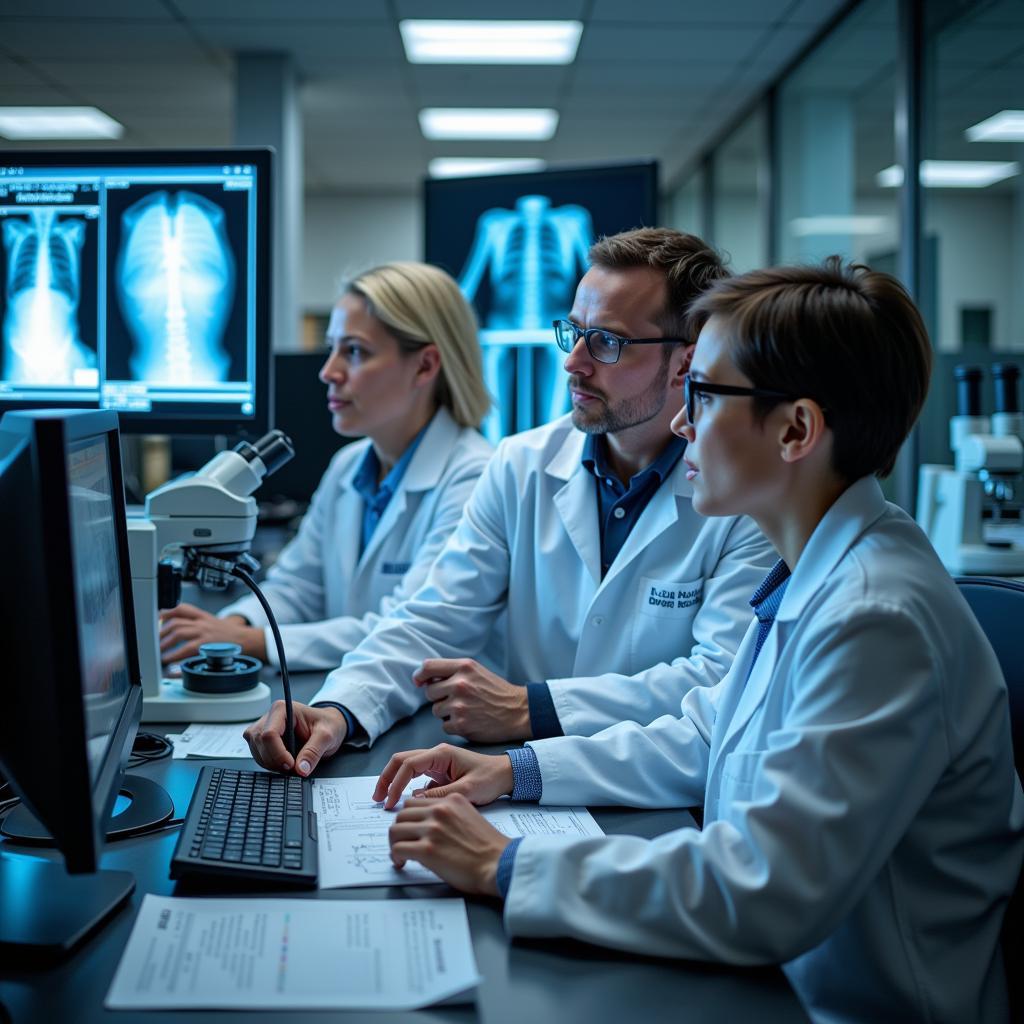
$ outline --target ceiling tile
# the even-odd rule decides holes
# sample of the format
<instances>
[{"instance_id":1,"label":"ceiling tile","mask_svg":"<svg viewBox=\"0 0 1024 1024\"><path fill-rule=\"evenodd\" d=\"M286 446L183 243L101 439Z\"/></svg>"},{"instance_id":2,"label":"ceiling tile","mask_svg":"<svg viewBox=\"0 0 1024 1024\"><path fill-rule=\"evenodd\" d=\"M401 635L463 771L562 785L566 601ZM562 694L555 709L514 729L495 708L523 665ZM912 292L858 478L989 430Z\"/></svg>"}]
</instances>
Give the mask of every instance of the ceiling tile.
<instances>
[{"instance_id":1,"label":"ceiling tile","mask_svg":"<svg viewBox=\"0 0 1024 1024\"><path fill-rule=\"evenodd\" d=\"M180 0L174 0L175 6L187 19L197 22L221 20L245 23L262 20L296 22L312 20L391 21L387 6L379 0L263 0Z\"/></svg>"},{"instance_id":2,"label":"ceiling tile","mask_svg":"<svg viewBox=\"0 0 1024 1024\"><path fill-rule=\"evenodd\" d=\"M647 0L639 4L634 0L595 0L591 18L592 23L612 21L628 24L715 24L727 27L740 25L768 26L783 17L792 0L717 0L712 4L685 2L678 0Z\"/></svg>"},{"instance_id":3,"label":"ceiling tile","mask_svg":"<svg viewBox=\"0 0 1024 1024\"><path fill-rule=\"evenodd\" d=\"M126 21L117 23L116 28L100 21L71 18L48 22L14 21L0 23L0 46L6 51L32 61L119 62L128 54L136 61L168 59L194 60L201 52L185 28L176 22Z\"/></svg>"},{"instance_id":4,"label":"ceiling tile","mask_svg":"<svg viewBox=\"0 0 1024 1024\"><path fill-rule=\"evenodd\" d=\"M631 61L643 63L654 61L695 61L706 62L725 61L735 63L743 59L763 35L763 30L758 28L664 27L654 32L646 28L635 26L622 27L591 25L583 32L577 62L603 61Z\"/></svg>"}]
</instances>

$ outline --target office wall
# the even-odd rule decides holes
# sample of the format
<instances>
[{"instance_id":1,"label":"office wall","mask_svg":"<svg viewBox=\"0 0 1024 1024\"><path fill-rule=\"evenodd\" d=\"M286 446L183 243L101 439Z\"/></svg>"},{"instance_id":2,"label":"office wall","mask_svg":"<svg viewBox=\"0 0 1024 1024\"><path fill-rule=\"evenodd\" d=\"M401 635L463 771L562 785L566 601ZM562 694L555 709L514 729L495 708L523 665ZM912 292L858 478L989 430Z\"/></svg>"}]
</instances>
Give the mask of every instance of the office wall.
<instances>
[{"instance_id":1,"label":"office wall","mask_svg":"<svg viewBox=\"0 0 1024 1024\"><path fill-rule=\"evenodd\" d=\"M377 264L394 260L416 260L422 258L422 212L419 195L374 196L356 195L307 196L304 205L304 253L300 293L302 313L324 313L330 308L337 295L339 282L345 278Z\"/></svg>"}]
</instances>

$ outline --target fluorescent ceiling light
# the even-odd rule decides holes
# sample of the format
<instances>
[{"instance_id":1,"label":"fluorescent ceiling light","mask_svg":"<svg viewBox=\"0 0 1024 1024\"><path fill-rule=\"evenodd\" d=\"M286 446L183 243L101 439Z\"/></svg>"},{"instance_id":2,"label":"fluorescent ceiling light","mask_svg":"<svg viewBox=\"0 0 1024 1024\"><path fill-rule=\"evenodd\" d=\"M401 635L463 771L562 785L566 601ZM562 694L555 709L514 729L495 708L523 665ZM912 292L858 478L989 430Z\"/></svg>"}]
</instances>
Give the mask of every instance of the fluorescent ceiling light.
<instances>
[{"instance_id":1,"label":"fluorescent ceiling light","mask_svg":"<svg viewBox=\"0 0 1024 1024\"><path fill-rule=\"evenodd\" d=\"M892 225L890 218L883 216L857 215L827 215L796 218L789 223L793 235L798 237L832 235L874 235L886 233Z\"/></svg>"},{"instance_id":2,"label":"fluorescent ceiling light","mask_svg":"<svg viewBox=\"0 0 1024 1024\"><path fill-rule=\"evenodd\" d=\"M982 188L1020 173L1020 165L1016 162L960 161L923 160L920 165L920 181L925 187L962 188ZM876 182L882 187L901 187L904 179L903 167L894 164L876 174Z\"/></svg>"},{"instance_id":3,"label":"fluorescent ceiling light","mask_svg":"<svg viewBox=\"0 0 1024 1024\"><path fill-rule=\"evenodd\" d=\"M538 171L545 167L545 161L539 158L486 158L464 157L441 157L430 160L428 170L430 177L440 178L474 176L494 174Z\"/></svg>"},{"instance_id":4,"label":"fluorescent ceiling light","mask_svg":"<svg viewBox=\"0 0 1024 1024\"><path fill-rule=\"evenodd\" d=\"M125 127L95 107L0 107L0 135L11 140L76 139L119 139L123 134Z\"/></svg>"},{"instance_id":5,"label":"fluorescent ceiling light","mask_svg":"<svg viewBox=\"0 0 1024 1024\"><path fill-rule=\"evenodd\" d=\"M520 21L402 20L399 25L407 58L411 63L432 64L570 64L575 58L583 26L580 21Z\"/></svg>"},{"instance_id":6,"label":"fluorescent ceiling light","mask_svg":"<svg viewBox=\"0 0 1024 1024\"><path fill-rule=\"evenodd\" d=\"M1024 110L1016 110L1006 109L966 129L965 135L968 140L973 142L986 141L1024 141Z\"/></svg>"},{"instance_id":7,"label":"fluorescent ceiling light","mask_svg":"<svg viewBox=\"0 0 1024 1024\"><path fill-rule=\"evenodd\" d=\"M462 140L471 139L548 140L554 135L559 119L558 112L552 109L484 108L425 108L418 113L422 133L427 139L442 140Z\"/></svg>"}]
</instances>

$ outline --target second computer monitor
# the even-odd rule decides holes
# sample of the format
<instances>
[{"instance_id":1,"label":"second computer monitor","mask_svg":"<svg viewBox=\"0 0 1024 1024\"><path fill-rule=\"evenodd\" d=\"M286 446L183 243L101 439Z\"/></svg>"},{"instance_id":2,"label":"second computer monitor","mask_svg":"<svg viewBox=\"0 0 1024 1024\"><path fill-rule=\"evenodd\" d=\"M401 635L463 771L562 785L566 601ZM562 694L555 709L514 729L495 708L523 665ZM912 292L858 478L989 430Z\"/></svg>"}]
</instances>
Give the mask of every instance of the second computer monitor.
<instances>
[{"instance_id":1,"label":"second computer monitor","mask_svg":"<svg viewBox=\"0 0 1024 1024\"><path fill-rule=\"evenodd\" d=\"M270 423L270 150L13 152L0 170L0 411L55 406L108 409L120 413L122 429L146 433L262 435Z\"/></svg>"},{"instance_id":2,"label":"second computer monitor","mask_svg":"<svg viewBox=\"0 0 1024 1024\"><path fill-rule=\"evenodd\" d=\"M102 412L8 414L0 424L0 528L6 545L0 607L4 629L4 707L0 722L0 766L19 796L64 855L69 872L94 871L140 717L142 698L133 619L123 487L120 474L117 416Z\"/></svg>"}]
</instances>

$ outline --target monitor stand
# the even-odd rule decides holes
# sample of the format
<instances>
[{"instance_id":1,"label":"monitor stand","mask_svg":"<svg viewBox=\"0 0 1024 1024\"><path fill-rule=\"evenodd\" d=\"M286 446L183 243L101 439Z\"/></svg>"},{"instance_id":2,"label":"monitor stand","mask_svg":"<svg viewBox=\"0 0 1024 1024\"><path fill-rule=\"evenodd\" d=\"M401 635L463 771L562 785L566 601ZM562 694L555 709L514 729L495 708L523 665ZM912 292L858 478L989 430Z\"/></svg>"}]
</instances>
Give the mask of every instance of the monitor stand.
<instances>
[{"instance_id":1,"label":"monitor stand","mask_svg":"<svg viewBox=\"0 0 1024 1024\"><path fill-rule=\"evenodd\" d=\"M106 842L114 841L145 833L160 825L172 817L174 809L170 796L163 787L145 777L128 774L124 777L118 794L130 801L127 807L112 816L107 825ZM0 824L0 834L15 842L28 845L53 846L53 839L36 817L24 805L14 808Z\"/></svg>"},{"instance_id":2,"label":"monitor stand","mask_svg":"<svg viewBox=\"0 0 1024 1024\"><path fill-rule=\"evenodd\" d=\"M0 943L0 961L52 962L63 958L108 920L127 900L135 888L134 876L125 871L100 871L94 874L69 875L61 864L32 857L0 854Z\"/></svg>"}]
</instances>

